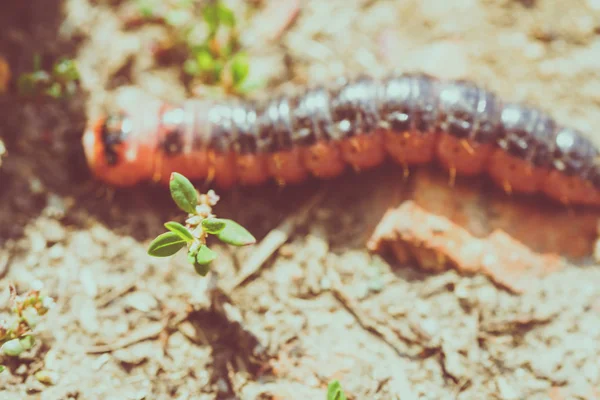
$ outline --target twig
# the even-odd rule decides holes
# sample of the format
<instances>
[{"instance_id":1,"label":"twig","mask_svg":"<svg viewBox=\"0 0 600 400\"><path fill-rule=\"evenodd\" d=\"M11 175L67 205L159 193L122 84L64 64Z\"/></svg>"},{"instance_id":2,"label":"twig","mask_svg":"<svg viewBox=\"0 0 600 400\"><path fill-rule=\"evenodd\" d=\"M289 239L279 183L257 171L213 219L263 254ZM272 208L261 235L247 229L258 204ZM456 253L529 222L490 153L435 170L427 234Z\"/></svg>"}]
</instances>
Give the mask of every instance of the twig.
<instances>
[{"instance_id":1,"label":"twig","mask_svg":"<svg viewBox=\"0 0 600 400\"><path fill-rule=\"evenodd\" d=\"M407 354L402 351L394 344L397 340L395 335L392 330L385 326L382 326L376 323L370 318L362 313L355 300L346 295L341 289L338 284L333 284L332 288L332 292L336 298L344 307L347 311L351 313L362 328L376 336L391 348L400 358L406 358ZM415 400L418 398L411 389L404 369L400 359L393 368L394 372L389 383L389 390L396 394L396 398L403 400Z\"/></svg>"},{"instance_id":2,"label":"twig","mask_svg":"<svg viewBox=\"0 0 600 400\"><path fill-rule=\"evenodd\" d=\"M130 335L126 337L109 344L104 345L92 346L86 350L86 354L97 354L115 351L119 349L124 348L139 342L157 337L165 328L167 324L161 323L153 323L146 326L135 331Z\"/></svg>"},{"instance_id":3,"label":"twig","mask_svg":"<svg viewBox=\"0 0 600 400\"><path fill-rule=\"evenodd\" d=\"M136 287L136 282L137 281L133 280L125 284L120 287L114 289L107 292L97 300L97 307L101 308L106 306L113 301L131 291Z\"/></svg>"},{"instance_id":4,"label":"twig","mask_svg":"<svg viewBox=\"0 0 600 400\"><path fill-rule=\"evenodd\" d=\"M178 331L184 335L195 344L204 345L209 345L210 341L202 329L196 329L191 322L185 321L177 326Z\"/></svg>"},{"instance_id":5,"label":"twig","mask_svg":"<svg viewBox=\"0 0 600 400\"><path fill-rule=\"evenodd\" d=\"M129 336L120 339L112 343L104 345L93 346L87 349L86 353L91 354L96 354L110 352L129 346L142 341L159 337L164 331L168 334L175 330L178 330L193 340L188 334L190 333L188 328L184 326L180 327L181 324L186 321L194 310L191 308L169 315L164 322L158 322L150 324L133 332ZM214 307L217 294L222 294L216 285L217 276L213 276L211 280L206 283L207 287L207 296L206 303L201 306L209 308ZM132 284L127 284L114 292L115 295L122 295L132 288ZM109 302L116 297L112 296L113 292L109 292L110 298ZM203 340L207 340L205 336Z\"/></svg>"},{"instance_id":6,"label":"twig","mask_svg":"<svg viewBox=\"0 0 600 400\"><path fill-rule=\"evenodd\" d=\"M256 274L270 257L288 240L295 230L298 224L305 220L312 209L323 199L325 192L321 191L315 195L300 209L288 217L277 227L268 233L244 263L242 270L233 282L227 289L227 293L230 293L247 282L250 277Z\"/></svg>"},{"instance_id":7,"label":"twig","mask_svg":"<svg viewBox=\"0 0 600 400\"><path fill-rule=\"evenodd\" d=\"M0 254L0 279L5 277L8 273L10 267L11 261L11 257L7 251L6 253L4 253Z\"/></svg>"}]
</instances>

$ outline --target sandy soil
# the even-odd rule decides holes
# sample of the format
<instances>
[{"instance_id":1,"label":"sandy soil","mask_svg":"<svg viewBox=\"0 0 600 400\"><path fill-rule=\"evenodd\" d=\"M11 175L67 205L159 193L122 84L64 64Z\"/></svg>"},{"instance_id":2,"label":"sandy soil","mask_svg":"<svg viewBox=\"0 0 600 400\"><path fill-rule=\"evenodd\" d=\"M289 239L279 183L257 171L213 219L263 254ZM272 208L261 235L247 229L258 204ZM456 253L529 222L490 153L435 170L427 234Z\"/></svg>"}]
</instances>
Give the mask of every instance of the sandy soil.
<instances>
[{"instance_id":1,"label":"sandy soil","mask_svg":"<svg viewBox=\"0 0 600 400\"><path fill-rule=\"evenodd\" d=\"M82 72L82 93L70 101L33 104L10 95L0 97L0 135L9 150L0 170L0 283L3 305L9 280L25 291L33 280L40 279L59 303L40 328L40 344L13 369L0 375L1 399L325 399L327 381L339 378L351 399L600 399L600 268L579 262L532 284L528 292L517 297L495 286L484 276L463 277L452 271L432 275L367 252L364 242L389 205L397 205L405 186L397 181L398 170L390 166L359 176L349 175L328 183L311 182L282 190L272 187L223 193L217 212L243 223L260 239L317 195L316 204L294 230L288 242L253 276L234 290L227 290L252 250L218 246L217 276L207 280L197 277L184 258L154 259L145 254L149 241L163 230L162 221L180 216L165 189L146 185L118 192L92 180L84 165L79 141L86 119L115 104L123 87L133 87L172 102L191 95L181 80L181 66L158 66L149 52L152 40L165 36L165 28L155 24L125 30L122 17L129 2L101 0L33 0L5 5L0 13L0 55L8 61L14 77L31 68L33 53L40 53L46 66L60 56L75 57ZM558 121L577 127L600 144L595 128L600 125L600 4L596 0L561 2L554 0L518 1L304 0L298 18L277 40L267 40L258 5L230 0L241 21L242 39L251 56L253 77L266 80L265 94L365 71L377 76L393 70L423 70L442 77L467 77L514 101L526 101L550 111ZM54 385L43 385L31 375L42 368L57 373Z\"/></svg>"}]
</instances>

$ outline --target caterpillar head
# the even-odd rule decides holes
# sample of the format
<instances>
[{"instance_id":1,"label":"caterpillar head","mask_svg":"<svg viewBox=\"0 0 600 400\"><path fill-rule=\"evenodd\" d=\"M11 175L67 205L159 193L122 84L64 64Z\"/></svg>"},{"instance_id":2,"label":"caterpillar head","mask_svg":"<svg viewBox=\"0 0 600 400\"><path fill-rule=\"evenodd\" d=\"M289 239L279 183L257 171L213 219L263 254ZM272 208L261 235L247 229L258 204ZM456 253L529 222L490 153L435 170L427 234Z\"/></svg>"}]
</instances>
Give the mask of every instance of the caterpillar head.
<instances>
[{"instance_id":1,"label":"caterpillar head","mask_svg":"<svg viewBox=\"0 0 600 400\"><path fill-rule=\"evenodd\" d=\"M154 148L151 137L144 137L136 126L132 119L122 114L116 114L107 117L99 118L90 125L83 136L82 142L87 162L92 172L98 179L115 186L130 186L147 179L151 178L153 172Z\"/></svg>"}]
</instances>

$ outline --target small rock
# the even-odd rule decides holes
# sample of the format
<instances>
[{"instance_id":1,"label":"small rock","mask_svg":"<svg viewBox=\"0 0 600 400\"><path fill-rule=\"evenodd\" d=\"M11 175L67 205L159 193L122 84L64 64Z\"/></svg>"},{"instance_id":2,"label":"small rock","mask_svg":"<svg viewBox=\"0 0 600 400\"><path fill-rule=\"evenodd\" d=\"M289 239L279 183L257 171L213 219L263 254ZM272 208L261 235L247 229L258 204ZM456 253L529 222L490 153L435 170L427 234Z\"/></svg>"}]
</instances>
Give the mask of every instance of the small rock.
<instances>
[{"instance_id":1,"label":"small rock","mask_svg":"<svg viewBox=\"0 0 600 400\"><path fill-rule=\"evenodd\" d=\"M496 381L496 385L497 385L500 396L503 400L516 400L521 398L521 395L515 385L508 382L506 378L502 377L498 377Z\"/></svg>"},{"instance_id":2,"label":"small rock","mask_svg":"<svg viewBox=\"0 0 600 400\"><path fill-rule=\"evenodd\" d=\"M35 253L36 253L40 252L46 248L47 243L44 237L41 233L36 231L37 232L32 232L29 237L30 241L30 250Z\"/></svg>"},{"instance_id":3,"label":"small rock","mask_svg":"<svg viewBox=\"0 0 600 400\"><path fill-rule=\"evenodd\" d=\"M29 367L25 364L21 364L15 371L15 374L18 375L23 375L27 372L28 368Z\"/></svg>"},{"instance_id":4,"label":"small rock","mask_svg":"<svg viewBox=\"0 0 600 400\"><path fill-rule=\"evenodd\" d=\"M54 242L54 243L63 241L66 237L66 231L64 227L57 221L53 219L44 219L40 225L40 231L44 238L49 242Z\"/></svg>"},{"instance_id":5,"label":"small rock","mask_svg":"<svg viewBox=\"0 0 600 400\"><path fill-rule=\"evenodd\" d=\"M27 392L31 394L33 393L37 393L41 392L46 389L46 387L43 383L36 379L35 380L35 376L30 376L28 380L27 378L26 384L26 388Z\"/></svg>"},{"instance_id":6,"label":"small rock","mask_svg":"<svg viewBox=\"0 0 600 400\"><path fill-rule=\"evenodd\" d=\"M100 246L92 240L91 236L85 232L80 232L73 236L69 247L73 252L76 256L82 260L95 260L101 257L103 252Z\"/></svg>"},{"instance_id":7,"label":"small rock","mask_svg":"<svg viewBox=\"0 0 600 400\"><path fill-rule=\"evenodd\" d=\"M60 260L64 255L65 251L64 246L60 245L61 244L56 244L50 248L47 254L48 258L52 260Z\"/></svg>"},{"instance_id":8,"label":"small rock","mask_svg":"<svg viewBox=\"0 0 600 400\"><path fill-rule=\"evenodd\" d=\"M600 12L600 0L587 0L588 5L591 9L595 10L599 10Z\"/></svg>"},{"instance_id":9,"label":"small rock","mask_svg":"<svg viewBox=\"0 0 600 400\"><path fill-rule=\"evenodd\" d=\"M98 290L97 284L97 280L94 275L94 272L88 268L81 270L80 277L80 281L83 287L85 292L89 297L94 298L97 296Z\"/></svg>"},{"instance_id":10,"label":"small rock","mask_svg":"<svg viewBox=\"0 0 600 400\"><path fill-rule=\"evenodd\" d=\"M531 369L537 376L542 377L549 379L554 377L555 372L559 370L563 359L564 359L564 352L557 349L550 351L542 352L536 357L531 360Z\"/></svg>"},{"instance_id":11,"label":"small rock","mask_svg":"<svg viewBox=\"0 0 600 400\"><path fill-rule=\"evenodd\" d=\"M59 378L58 374L55 372L44 370L43 370L36 372L35 377L38 381L47 385L55 385L57 382Z\"/></svg>"},{"instance_id":12,"label":"small rock","mask_svg":"<svg viewBox=\"0 0 600 400\"><path fill-rule=\"evenodd\" d=\"M82 328L88 333L92 334L98 332L100 327L99 322L97 316L97 311L96 307L94 303L91 299L87 297L79 296L79 309L77 313L79 316L79 322Z\"/></svg>"},{"instance_id":13,"label":"small rock","mask_svg":"<svg viewBox=\"0 0 600 400\"><path fill-rule=\"evenodd\" d=\"M599 379L600 375L600 371L595 358L590 358L586 363L582 369L582 373L584 377L589 381L587 382L597 382Z\"/></svg>"},{"instance_id":14,"label":"small rock","mask_svg":"<svg viewBox=\"0 0 600 400\"><path fill-rule=\"evenodd\" d=\"M154 296L147 292L140 291L136 291L126 296L124 300L125 304L129 306L142 312L148 312L158 307L158 302Z\"/></svg>"},{"instance_id":15,"label":"small rock","mask_svg":"<svg viewBox=\"0 0 600 400\"><path fill-rule=\"evenodd\" d=\"M135 365L140 364L150 357L156 349L152 343L142 342L137 344L124 348L116 350L112 354L113 357L120 362Z\"/></svg>"},{"instance_id":16,"label":"small rock","mask_svg":"<svg viewBox=\"0 0 600 400\"><path fill-rule=\"evenodd\" d=\"M451 376L457 380L461 380L467 376L467 370L462 359L458 351L451 349L444 349L444 365L445 369Z\"/></svg>"},{"instance_id":17,"label":"small rock","mask_svg":"<svg viewBox=\"0 0 600 400\"><path fill-rule=\"evenodd\" d=\"M525 47L524 56L532 60L539 60L546 54L544 46L540 43L536 42L534 43L530 43Z\"/></svg>"}]
</instances>

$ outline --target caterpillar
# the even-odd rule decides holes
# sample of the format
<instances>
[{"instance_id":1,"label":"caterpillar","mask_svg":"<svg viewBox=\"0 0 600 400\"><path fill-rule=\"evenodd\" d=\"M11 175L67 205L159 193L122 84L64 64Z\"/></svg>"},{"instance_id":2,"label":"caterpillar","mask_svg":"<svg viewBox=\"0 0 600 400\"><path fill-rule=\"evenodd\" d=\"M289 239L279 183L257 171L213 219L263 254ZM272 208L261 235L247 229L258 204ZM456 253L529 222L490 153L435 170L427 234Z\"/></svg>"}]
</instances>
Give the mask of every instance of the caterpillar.
<instances>
[{"instance_id":1,"label":"caterpillar","mask_svg":"<svg viewBox=\"0 0 600 400\"><path fill-rule=\"evenodd\" d=\"M388 157L406 168L436 162L454 178L458 175L473 176L485 174L505 192L530 194L541 193L562 204L600 206L600 156L594 145L577 130L560 125L541 109L520 103L503 102L496 94L466 79L442 80L424 73L396 73L379 79L364 75L345 79L335 85L314 85L295 95L278 95L262 100L231 98L218 100L190 99L177 106L162 103L159 112L118 113L98 118L90 123L83 136L83 145L88 164L96 178L115 186L129 186L148 179L167 183L171 172L177 171L192 179L208 179L222 190L237 185L261 185L272 179L281 184L297 184L312 176L322 179L331 179L343 173L349 166L359 171L377 167Z\"/></svg>"}]
</instances>

